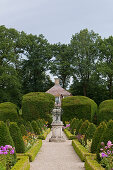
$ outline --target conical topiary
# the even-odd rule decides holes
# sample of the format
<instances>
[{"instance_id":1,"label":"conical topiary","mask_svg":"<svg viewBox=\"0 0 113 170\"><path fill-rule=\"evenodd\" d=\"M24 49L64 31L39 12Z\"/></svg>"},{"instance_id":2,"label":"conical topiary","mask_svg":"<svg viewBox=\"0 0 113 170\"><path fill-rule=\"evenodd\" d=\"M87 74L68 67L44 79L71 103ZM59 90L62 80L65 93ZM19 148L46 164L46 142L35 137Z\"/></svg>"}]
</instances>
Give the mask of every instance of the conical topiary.
<instances>
[{"instance_id":1,"label":"conical topiary","mask_svg":"<svg viewBox=\"0 0 113 170\"><path fill-rule=\"evenodd\" d=\"M92 139L96 129L96 125L92 123L90 123L87 129L85 136L86 140L88 139L91 140Z\"/></svg>"},{"instance_id":2,"label":"conical topiary","mask_svg":"<svg viewBox=\"0 0 113 170\"><path fill-rule=\"evenodd\" d=\"M29 132L34 133L33 128L30 122L31 121L27 121L25 127L26 127L26 131Z\"/></svg>"},{"instance_id":3,"label":"conical topiary","mask_svg":"<svg viewBox=\"0 0 113 170\"><path fill-rule=\"evenodd\" d=\"M84 120L80 119L79 123L76 129L76 136L79 132L79 130L82 125L83 121Z\"/></svg>"},{"instance_id":4,"label":"conical topiary","mask_svg":"<svg viewBox=\"0 0 113 170\"><path fill-rule=\"evenodd\" d=\"M104 133L107 126L106 126L105 122L101 122L97 128L94 134L92 141L91 147L91 151L92 153L96 153L98 144L99 144L100 139L103 134Z\"/></svg>"},{"instance_id":5,"label":"conical topiary","mask_svg":"<svg viewBox=\"0 0 113 170\"><path fill-rule=\"evenodd\" d=\"M21 131L16 122L11 122L10 124L9 131L10 129L10 133L13 139L15 147L17 153L24 153L25 151L25 147L21 132Z\"/></svg>"},{"instance_id":6,"label":"conical topiary","mask_svg":"<svg viewBox=\"0 0 113 170\"><path fill-rule=\"evenodd\" d=\"M14 143L9 131L9 130L6 124L2 121L0 121L0 146L10 145L14 147Z\"/></svg>"},{"instance_id":7,"label":"conical topiary","mask_svg":"<svg viewBox=\"0 0 113 170\"><path fill-rule=\"evenodd\" d=\"M79 134L84 135L85 135L85 134L90 123L88 120L85 120L82 124L79 130Z\"/></svg>"},{"instance_id":8,"label":"conical topiary","mask_svg":"<svg viewBox=\"0 0 113 170\"><path fill-rule=\"evenodd\" d=\"M31 124L33 128L33 130L36 135L40 135L40 130L38 126L36 121L33 120L31 123Z\"/></svg>"},{"instance_id":9,"label":"conical topiary","mask_svg":"<svg viewBox=\"0 0 113 170\"><path fill-rule=\"evenodd\" d=\"M76 129L79 123L79 119L74 118L72 124L71 128L71 132L73 135L75 130L76 132Z\"/></svg>"},{"instance_id":10,"label":"conical topiary","mask_svg":"<svg viewBox=\"0 0 113 170\"><path fill-rule=\"evenodd\" d=\"M25 127L22 123L20 126L20 128L22 136L27 136L27 132Z\"/></svg>"}]
</instances>

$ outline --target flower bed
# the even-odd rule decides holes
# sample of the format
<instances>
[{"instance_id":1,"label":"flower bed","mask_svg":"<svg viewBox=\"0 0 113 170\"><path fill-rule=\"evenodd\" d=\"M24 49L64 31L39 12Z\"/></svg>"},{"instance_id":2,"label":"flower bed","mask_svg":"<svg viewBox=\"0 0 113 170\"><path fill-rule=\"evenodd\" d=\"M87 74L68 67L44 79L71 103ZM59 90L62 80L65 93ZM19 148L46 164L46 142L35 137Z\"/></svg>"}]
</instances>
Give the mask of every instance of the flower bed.
<instances>
[{"instance_id":1,"label":"flower bed","mask_svg":"<svg viewBox=\"0 0 113 170\"><path fill-rule=\"evenodd\" d=\"M18 154L17 159L18 159L17 163L10 169L13 170L29 170L30 168L29 157L27 156L21 156L23 155L19 156Z\"/></svg>"},{"instance_id":2,"label":"flower bed","mask_svg":"<svg viewBox=\"0 0 113 170\"><path fill-rule=\"evenodd\" d=\"M69 130L65 129L64 128L64 133L65 133L69 140L75 139L77 137L75 135L71 134L71 132Z\"/></svg>"},{"instance_id":3,"label":"flower bed","mask_svg":"<svg viewBox=\"0 0 113 170\"><path fill-rule=\"evenodd\" d=\"M96 161L95 157L91 156L86 156L85 161L85 169L88 170L106 170Z\"/></svg>"},{"instance_id":4,"label":"flower bed","mask_svg":"<svg viewBox=\"0 0 113 170\"><path fill-rule=\"evenodd\" d=\"M48 134L50 133L51 129L49 128L45 131L44 132L44 133L40 135L38 135L38 139L40 139L45 140Z\"/></svg>"}]
</instances>

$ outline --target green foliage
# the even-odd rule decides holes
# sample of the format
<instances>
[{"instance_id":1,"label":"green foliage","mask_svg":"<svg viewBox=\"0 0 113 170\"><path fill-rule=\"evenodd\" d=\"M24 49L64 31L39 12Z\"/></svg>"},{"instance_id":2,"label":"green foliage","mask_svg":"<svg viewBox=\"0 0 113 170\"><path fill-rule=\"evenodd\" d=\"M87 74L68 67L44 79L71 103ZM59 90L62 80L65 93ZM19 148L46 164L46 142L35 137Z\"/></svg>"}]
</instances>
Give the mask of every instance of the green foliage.
<instances>
[{"instance_id":1,"label":"green foliage","mask_svg":"<svg viewBox=\"0 0 113 170\"><path fill-rule=\"evenodd\" d=\"M67 97L62 100L62 104L63 114L62 119L63 117L63 121L68 121L74 118L83 119L83 118L89 120L89 121L93 121L94 115L96 114L97 110L97 104L92 100L87 97L83 96L70 96L72 97Z\"/></svg>"},{"instance_id":2,"label":"green foliage","mask_svg":"<svg viewBox=\"0 0 113 170\"><path fill-rule=\"evenodd\" d=\"M22 123L20 126L20 128L22 136L27 136L27 132L25 127Z\"/></svg>"},{"instance_id":3,"label":"green foliage","mask_svg":"<svg viewBox=\"0 0 113 170\"><path fill-rule=\"evenodd\" d=\"M36 135L40 135L40 129L37 124L37 122L33 120L31 123L31 124L33 128L33 130Z\"/></svg>"},{"instance_id":4,"label":"green foliage","mask_svg":"<svg viewBox=\"0 0 113 170\"><path fill-rule=\"evenodd\" d=\"M40 118L45 118L46 113L47 114L50 114L52 109L54 106L54 101L55 99L53 95L47 93L39 92L32 92L30 93L29 93L23 96L22 107L22 115L24 119L29 121L34 120L36 120Z\"/></svg>"},{"instance_id":5,"label":"green foliage","mask_svg":"<svg viewBox=\"0 0 113 170\"><path fill-rule=\"evenodd\" d=\"M109 100L106 100L102 102L99 106L99 111L97 115L98 123L102 122L103 121L110 121L108 120L113 119L113 99Z\"/></svg>"},{"instance_id":6,"label":"green foliage","mask_svg":"<svg viewBox=\"0 0 113 170\"><path fill-rule=\"evenodd\" d=\"M15 165L10 169L13 170L23 170L21 169L25 170L29 170L30 168L29 157L27 156L20 155L22 156L17 156L18 160L19 159Z\"/></svg>"},{"instance_id":7,"label":"green foliage","mask_svg":"<svg viewBox=\"0 0 113 170\"><path fill-rule=\"evenodd\" d=\"M96 129L96 125L92 123L90 123L87 129L85 136L85 138L91 140L92 139Z\"/></svg>"},{"instance_id":8,"label":"green foliage","mask_svg":"<svg viewBox=\"0 0 113 170\"><path fill-rule=\"evenodd\" d=\"M0 121L0 146L2 146L9 145L14 146L14 143L9 131L8 127L6 125L3 121Z\"/></svg>"},{"instance_id":9,"label":"green foliage","mask_svg":"<svg viewBox=\"0 0 113 170\"><path fill-rule=\"evenodd\" d=\"M30 122L31 121L27 121L25 126L27 131L28 132L34 133L33 132L33 128Z\"/></svg>"},{"instance_id":10,"label":"green foliage","mask_svg":"<svg viewBox=\"0 0 113 170\"><path fill-rule=\"evenodd\" d=\"M17 111L17 106L14 104L10 102L3 102L5 103L0 103L0 120L5 121L8 119L11 121L17 121L18 115L17 113L18 109Z\"/></svg>"},{"instance_id":11,"label":"green foliage","mask_svg":"<svg viewBox=\"0 0 113 170\"><path fill-rule=\"evenodd\" d=\"M88 152L86 148L82 146L80 142L77 140L72 140L72 145L75 151L79 157L80 157L81 161L85 161L86 156L90 155L91 153Z\"/></svg>"},{"instance_id":12,"label":"green foliage","mask_svg":"<svg viewBox=\"0 0 113 170\"><path fill-rule=\"evenodd\" d=\"M21 132L21 131L16 122L11 122L10 124L9 131L10 129L10 133L13 139L15 147L17 153L24 153L25 151L25 147Z\"/></svg>"},{"instance_id":13,"label":"green foliage","mask_svg":"<svg viewBox=\"0 0 113 170\"><path fill-rule=\"evenodd\" d=\"M70 132L69 130L65 129L64 130L64 131L68 139L71 140L76 138L76 136L71 133Z\"/></svg>"},{"instance_id":14,"label":"green foliage","mask_svg":"<svg viewBox=\"0 0 113 170\"><path fill-rule=\"evenodd\" d=\"M84 135L85 135L89 125L90 125L90 122L87 120L85 120L82 124L79 130L79 134Z\"/></svg>"},{"instance_id":15,"label":"green foliage","mask_svg":"<svg viewBox=\"0 0 113 170\"><path fill-rule=\"evenodd\" d=\"M84 120L80 119L79 123L76 129L76 136L79 132L79 130L83 123L83 121Z\"/></svg>"},{"instance_id":16,"label":"green foliage","mask_svg":"<svg viewBox=\"0 0 113 170\"><path fill-rule=\"evenodd\" d=\"M25 154L27 156L29 156L29 159L31 163L35 158L40 149L42 145L42 140L39 140L35 143L34 144Z\"/></svg>"},{"instance_id":17,"label":"green foliage","mask_svg":"<svg viewBox=\"0 0 113 170\"><path fill-rule=\"evenodd\" d=\"M38 139L40 139L45 140L50 131L51 131L49 127L47 130L42 133L44 134L38 135Z\"/></svg>"},{"instance_id":18,"label":"green foliage","mask_svg":"<svg viewBox=\"0 0 113 170\"><path fill-rule=\"evenodd\" d=\"M104 168L97 162L95 158L94 159L92 155L90 156L86 156L85 161L85 169L88 170L105 170L105 168Z\"/></svg>"},{"instance_id":19,"label":"green foliage","mask_svg":"<svg viewBox=\"0 0 113 170\"><path fill-rule=\"evenodd\" d=\"M71 132L73 135L75 130L76 132L76 129L79 123L79 119L74 118L72 121L71 125L70 126Z\"/></svg>"},{"instance_id":20,"label":"green foliage","mask_svg":"<svg viewBox=\"0 0 113 170\"><path fill-rule=\"evenodd\" d=\"M97 147L99 143L101 137L105 131L106 130L106 126L105 122L101 122L103 123L100 123L95 132L93 137L91 147L91 151L92 153L96 153L97 149Z\"/></svg>"}]
</instances>

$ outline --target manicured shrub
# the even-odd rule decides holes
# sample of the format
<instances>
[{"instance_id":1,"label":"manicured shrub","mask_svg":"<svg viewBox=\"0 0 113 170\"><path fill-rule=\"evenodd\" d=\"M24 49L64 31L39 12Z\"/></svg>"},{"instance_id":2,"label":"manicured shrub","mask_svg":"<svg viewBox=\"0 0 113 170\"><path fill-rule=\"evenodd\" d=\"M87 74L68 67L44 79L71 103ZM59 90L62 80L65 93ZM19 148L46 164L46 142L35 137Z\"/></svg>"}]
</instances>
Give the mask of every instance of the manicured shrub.
<instances>
[{"instance_id":1,"label":"manicured shrub","mask_svg":"<svg viewBox=\"0 0 113 170\"><path fill-rule=\"evenodd\" d=\"M17 153L24 153L25 151L25 147L21 132L21 131L16 122L11 122L10 124L9 131L10 129L10 133L13 139L15 147Z\"/></svg>"},{"instance_id":2,"label":"manicured shrub","mask_svg":"<svg viewBox=\"0 0 113 170\"><path fill-rule=\"evenodd\" d=\"M34 133L33 128L30 122L28 121L27 120L25 127L26 127L26 131L29 132L33 133L33 131Z\"/></svg>"},{"instance_id":3,"label":"manicured shrub","mask_svg":"<svg viewBox=\"0 0 113 170\"><path fill-rule=\"evenodd\" d=\"M80 133L79 132L79 130L83 123L83 121L84 120L80 119L79 123L76 129L76 134Z\"/></svg>"},{"instance_id":4,"label":"manicured shrub","mask_svg":"<svg viewBox=\"0 0 113 170\"><path fill-rule=\"evenodd\" d=\"M22 115L24 119L29 121L36 120L40 118L45 118L46 113L47 114L51 114L51 111L54 106L55 98L53 95L47 93L41 92L32 92L30 93L29 93L23 96L22 105Z\"/></svg>"},{"instance_id":5,"label":"manicured shrub","mask_svg":"<svg viewBox=\"0 0 113 170\"><path fill-rule=\"evenodd\" d=\"M93 137L91 147L91 151L92 153L96 153L98 144L99 144L100 139L103 133L104 133L107 126L106 126L105 122L101 122L103 123L100 123L95 132Z\"/></svg>"},{"instance_id":6,"label":"manicured shrub","mask_svg":"<svg viewBox=\"0 0 113 170\"><path fill-rule=\"evenodd\" d=\"M106 121L110 121L108 120L113 119L113 99L109 100L106 100L102 102L101 103L99 106L99 111L97 115L97 117L98 123L99 123L106 120Z\"/></svg>"},{"instance_id":7,"label":"manicured shrub","mask_svg":"<svg viewBox=\"0 0 113 170\"><path fill-rule=\"evenodd\" d=\"M2 121L6 121L8 119L11 121L17 121L18 115L17 110L18 112L17 106L14 104L10 102L3 102L5 103L0 103L0 120Z\"/></svg>"},{"instance_id":8,"label":"manicured shrub","mask_svg":"<svg viewBox=\"0 0 113 170\"><path fill-rule=\"evenodd\" d=\"M82 119L86 119L90 121L93 121L94 115L96 114L97 110L97 105L94 101L87 97L83 96L70 96L72 97L67 97L62 100L62 105L63 113L62 118L64 122L67 121L68 121L74 118Z\"/></svg>"},{"instance_id":9,"label":"manicured shrub","mask_svg":"<svg viewBox=\"0 0 113 170\"><path fill-rule=\"evenodd\" d=\"M85 135L88 127L90 123L88 120L85 120L82 124L79 130L79 134L84 135Z\"/></svg>"},{"instance_id":10,"label":"manicured shrub","mask_svg":"<svg viewBox=\"0 0 113 170\"><path fill-rule=\"evenodd\" d=\"M79 123L79 119L74 118L72 124L71 128L71 132L73 135L75 130L76 132L76 129Z\"/></svg>"},{"instance_id":11,"label":"manicured shrub","mask_svg":"<svg viewBox=\"0 0 113 170\"><path fill-rule=\"evenodd\" d=\"M2 121L0 121L0 146L2 146L9 145L14 146L14 143L9 131L9 130L6 124Z\"/></svg>"},{"instance_id":12,"label":"manicured shrub","mask_svg":"<svg viewBox=\"0 0 113 170\"><path fill-rule=\"evenodd\" d=\"M43 125L40 121L39 119L37 120L36 120L38 128L40 129L40 132L42 132L42 129Z\"/></svg>"},{"instance_id":13,"label":"manicured shrub","mask_svg":"<svg viewBox=\"0 0 113 170\"><path fill-rule=\"evenodd\" d=\"M40 135L40 128L38 126L36 121L32 121L31 124L33 128L33 130L36 135Z\"/></svg>"},{"instance_id":14,"label":"manicured shrub","mask_svg":"<svg viewBox=\"0 0 113 170\"><path fill-rule=\"evenodd\" d=\"M20 128L22 136L27 136L27 132L25 127L22 123L20 126Z\"/></svg>"},{"instance_id":15,"label":"manicured shrub","mask_svg":"<svg viewBox=\"0 0 113 170\"><path fill-rule=\"evenodd\" d=\"M86 140L88 139L91 140L92 139L96 129L96 125L92 123L90 123L87 129L85 136Z\"/></svg>"}]
</instances>

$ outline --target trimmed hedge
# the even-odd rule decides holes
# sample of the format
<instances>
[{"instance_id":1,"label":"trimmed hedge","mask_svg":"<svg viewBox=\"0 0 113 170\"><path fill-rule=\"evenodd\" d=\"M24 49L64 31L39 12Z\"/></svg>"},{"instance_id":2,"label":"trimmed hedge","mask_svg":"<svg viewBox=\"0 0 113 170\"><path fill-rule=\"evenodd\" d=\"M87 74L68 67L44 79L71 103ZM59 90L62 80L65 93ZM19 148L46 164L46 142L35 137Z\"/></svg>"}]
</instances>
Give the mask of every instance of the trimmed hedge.
<instances>
[{"instance_id":1,"label":"trimmed hedge","mask_svg":"<svg viewBox=\"0 0 113 170\"><path fill-rule=\"evenodd\" d=\"M28 132L34 133L33 128L30 122L31 121L27 121L25 125L27 133Z\"/></svg>"},{"instance_id":2,"label":"trimmed hedge","mask_svg":"<svg viewBox=\"0 0 113 170\"><path fill-rule=\"evenodd\" d=\"M92 153L96 153L97 149L97 147L99 143L101 137L105 131L107 127L105 123L106 122L101 122L103 123L100 123L96 130L92 139L91 150Z\"/></svg>"},{"instance_id":3,"label":"trimmed hedge","mask_svg":"<svg viewBox=\"0 0 113 170\"><path fill-rule=\"evenodd\" d=\"M98 123L99 123L103 121L110 121L108 120L113 119L113 99L109 100L106 100L102 102L101 103L99 106L99 111L97 115L97 117Z\"/></svg>"},{"instance_id":4,"label":"trimmed hedge","mask_svg":"<svg viewBox=\"0 0 113 170\"><path fill-rule=\"evenodd\" d=\"M88 152L85 148L85 147L82 146L80 142L76 139L74 140L72 140L72 145L75 151L79 157L80 157L81 161L85 161L86 156L90 155L92 154Z\"/></svg>"},{"instance_id":5,"label":"trimmed hedge","mask_svg":"<svg viewBox=\"0 0 113 170\"><path fill-rule=\"evenodd\" d=\"M80 119L79 123L76 129L76 136L79 132L79 130L83 123L83 121L84 120Z\"/></svg>"},{"instance_id":6,"label":"trimmed hedge","mask_svg":"<svg viewBox=\"0 0 113 170\"><path fill-rule=\"evenodd\" d=\"M85 135L89 125L90 125L90 122L87 120L85 120L82 124L79 130L79 134L84 135Z\"/></svg>"},{"instance_id":7,"label":"trimmed hedge","mask_svg":"<svg viewBox=\"0 0 113 170\"><path fill-rule=\"evenodd\" d=\"M40 128L38 126L36 121L34 119L31 123L31 124L33 128L33 130L36 135L40 135Z\"/></svg>"},{"instance_id":8,"label":"trimmed hedge","mask_svg":"<svg viewBox=\"0 0 113 170\"><path fill-rule=\"evenodd\" d=\"M39 135L38 134L38 139L40 139L45 140L48 134L50 133L51 129L49 127L43 134Z\"/></svg>"},{"instance_id":9,"label":"trimmed hedge","mask_svg":"<svg viewBox=\"0 0 113 170\"><path fill-rule=\"evenodd\" d=\"M40 149L42 145L42 140L39 139L35 144L34 142L34 145L23 155L29 156L29 161L32 162L35 158Z\"/></svg>"},{"instance_id":10,"label":"trimmed hedge","mask_svg":"<svg viewBox=\"0 0 113 170\"><path fill-rule=\"evenodd\" d=\"M64 122L67 121L68 121L74 118L82 119L86 119L90 121L93 121L93 119L97 111L97 105L94 101L87 97L83 96L70 96L72 97L67 97L62 100L62 105L63 113L62 118Z\"/></svg>"},{"instance_id":11,"label":"trimmed hedge","mask_svg":"<svg viewBox=\"0 0 113 170\"><path fill-rule=\"evenodd\" d=\"M11 169L12 170L29 170L30 169L30 165L29 158L28 156L24 156L20 155L22 156L17 156L18 161L17 162Z\"/></svg>"},{"instance_id":12,"label":"trimmed hedge","mask_svg":"<svg viewBox=\"0 0 113 170\"><path fill-rule=\"evenodd\" d=\"M90 123L87 129L85 136L85 138L91 140L92 139L96 129L96 125L92 123Z\"/></svg>"},{"instance_id":13,"label":"trimmed hedge","mask_svg":"<svg viewBox=\"0 0 113 170\"><path fill-rule=\"evenodd\" d=\"M11 122L9 128L11 136L14 142L15 148L17 153L24 153L25 151L25 147L21 132L21 131L16 122Z\"/></svg>"},{"instance_id":14,"label":"trimmed hedge","mask_svg":"<svg viewBox=\"0 0 113 170\"><path fill-rule=\"evenodd\" d=\"M0 121L0 146L10 145L14 147L14 143L9 131L9 129L3 121Z\"/></svg>"},{"instance_id":15,"label":"trimmed hedge","mask_svg":"<svg viewBox=\"0 0 113 170\"><path fill-rule=\"evenodd\" d=\"M18 115L17 110L18 112L17 106L14 104L10 102L3 102L5 103L0 103L0 120L2 121L6 121L8 119L11 121L17 121Z\"/></svg>"},{"instance_id":16,"label":"trimmed hedge","mask_svg":"<svg viewBox=\"0 0 113 170\"><path fill-rule=\"evenodd\" d=\"M86 156L85 163L85 169L88 170L105 170L95 159L93 156Z\"/></svg>"},{"instance_id":17,"label":"trimmed hedge","mask_svg":"<svg viewBox=\"0 0 113 170\"><path fill-rule=\"evenodd\" d=\"M20 126L20 128L22 136L27 136L27 132L25 127L22 123Z\"/></svg>"},{"instance_id":18,"label":"trimmed hedge","mask_svg":"<svg viewBox=\"0 0 113 170\"><path fill-rule=\"evenodd\" d=\"M74 134L74 132L76 129L78 125L80 120L75 118L72 120L71 126L70 124L71 133Z\"/></svg>"},{"instance_id":19,"label":"trimmed hedge","mask_svg":"<svg viewBox=\"0 0 113 170\"><path fill-rule=\"evenodd\" d=\"M76 136L71 133L71 132L66 129L64 129L64 131L68 139L71 140L76 138Z\"/></svg>"},{"instance_id":20,"label":"trimmed hedge","mask_svg":"<svg viewBox=\"0 0 113 170\"><path fill-rule=\"evenodd\" d=\"M23 96L22 105L22 115L24 119L29 121L36 120L40 118L45 118L45 115L50 114L53 107L54 107L55 97L52 95L47 93L41 92L33 92L29 93Z\"/></svg>"}]
</instances>

